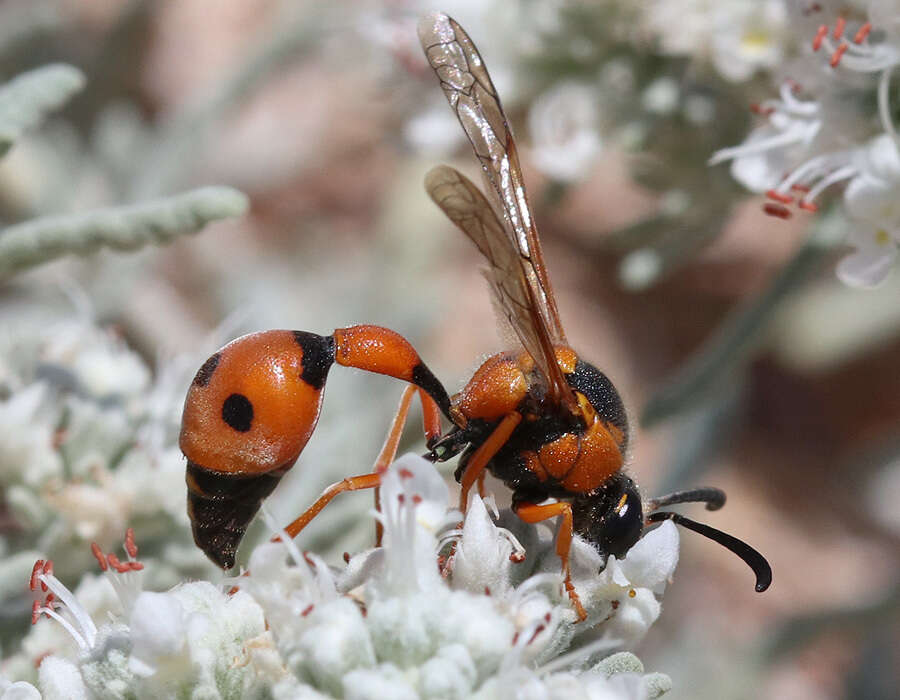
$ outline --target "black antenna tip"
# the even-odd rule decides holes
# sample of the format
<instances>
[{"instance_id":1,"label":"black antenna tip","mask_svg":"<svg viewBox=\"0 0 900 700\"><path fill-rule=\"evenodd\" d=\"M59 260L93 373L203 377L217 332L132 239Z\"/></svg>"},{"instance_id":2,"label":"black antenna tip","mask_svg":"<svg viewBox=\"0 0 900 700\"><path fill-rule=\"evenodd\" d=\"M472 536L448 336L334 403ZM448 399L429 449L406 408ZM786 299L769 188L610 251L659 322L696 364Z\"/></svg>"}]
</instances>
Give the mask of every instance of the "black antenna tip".
<instances>
[{"instance_id":1,"label":"black antenna tip","mask_svg":"<svg viewBox=\"0 0 900 700\"><path fill-rule=\"evenodd\" d=\"M696 522L674 512L658 511L649 515L647 519L651 522L658 522L668 519L675 523L704 536L720 544L731 551L744 561L752 570L756 578L755 589L758 593L768 589L772 581L772 570L768 562L762 554L746 543L730 535L705 524Z\"/></svg>"}]
</instances>

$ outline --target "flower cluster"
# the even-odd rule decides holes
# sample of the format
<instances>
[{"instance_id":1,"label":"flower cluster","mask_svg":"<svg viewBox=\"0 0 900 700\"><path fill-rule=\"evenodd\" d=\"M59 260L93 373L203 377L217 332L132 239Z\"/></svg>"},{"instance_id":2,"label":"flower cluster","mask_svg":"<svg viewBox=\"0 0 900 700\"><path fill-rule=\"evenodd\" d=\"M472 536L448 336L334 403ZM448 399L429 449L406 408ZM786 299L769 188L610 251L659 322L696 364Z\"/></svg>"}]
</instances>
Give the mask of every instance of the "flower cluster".
<instances>
[{"instance_id":1,"label":"flower cluster","mask_svg":"<svg viewBox=\"0 0 900 700\"><path fill-rule=\"evenodd\" d=\"M572 553L573 579L590 617L579 624L564 592L551 534L514 524L506 512L496 524L485 501L476 495L464 523L458 528L459 512L447 511L448 487L431 462L406 454L386 472L382 489L384 546L346 557L344 566L331 567L315 554L300 551L288 537L256 547L244 574L216 585L202 581L183 583L161 594L142 590L144 572L132 534L126 536L125 561L94 547L94 553L117 596L98 595L96 579L72 593L55 577L51 565L40 560L33 568L34 617L52 617L76 644L40 651L37 685L46 698L124 697L297 698L445 698L564 697L633 699L659 697L671 684L662 674L644 674L640 662L630 654L608 654L639 639L659 614L659 597L678 560L678 537L671 522L648 533L623 559L604 562L590 546L577 540ZM36 688L21 682L7 686L9 697L38 697ZM36 651L34 636L50 624L40 621L25 644ZM108 614L107 622L95 623L102 611Z\"/></svg>"},{"instance_id":2,"label":"flower cluster","mask_svg":"<svg viewBox=\"0 0 900 700\"><path fill-rule=\"evenodd\" d=\"M856 250L841 261L836 272L847 285L871 287L884 280L896 261L900 247L900 212L896 195L900 181L900 155L890 93L892 72L900 61L899 16L895 3L872 0L862 9L846 8L835 3L792 0L790 6L796 16L795 26L806 35L804 56L791 67L793 74L782 82L780 97L754 106L754 110L764 120L740 146L718 150L709 163L732 160L732 175L749 189L767 194L766 212L777 217L790 218L792 204L809 211L817 211L816 199L829 187L843 183L843 212L847 219L848 241ZM867 103L878 105L876 114L870 116L856 111Z\"/></svg>"},{"instance_id":3,"label":"flower cluster","mask_svg":"<svg viewBox=\"0 0 900 700\"><path fill-rule=\"evenodd\" d=\"M92 565L90 542L109 548L129 524L141 531L145 554L153 562L151 578L155 587L169 587L189 576L211 576L215 569L192 544L185 506L183 458L176 445L182 391L197 360L169 361L155 379L143 359L113 331L96 327L88 313L77 313L64 320L47 313L33 315L29 312L9 318L0 345L0 424L3 428L0 444L0 489L4 496L5 526L0 533L0 606L7 611L24 609L22 579L36 558L53 559L57 576L73 581ZM6 615L3 625L7 633L26 630L27 616ZM8 662L16 666L27 665L15 654Z\"/></svg>"}]
</instances>

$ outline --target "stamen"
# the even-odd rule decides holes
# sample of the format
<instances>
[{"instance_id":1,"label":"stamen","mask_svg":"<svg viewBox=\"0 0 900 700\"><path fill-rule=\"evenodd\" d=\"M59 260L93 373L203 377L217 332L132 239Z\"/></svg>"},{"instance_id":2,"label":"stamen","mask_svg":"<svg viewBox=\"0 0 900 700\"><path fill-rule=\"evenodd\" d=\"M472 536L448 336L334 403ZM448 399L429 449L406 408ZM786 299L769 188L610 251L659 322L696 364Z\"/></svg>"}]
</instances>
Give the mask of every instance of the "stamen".
<instances>
[{"instance_id":1,"label":"stamen","mask_svg":"<svg viewBox=\"0 0 900 700\"><path fill-rule=\"evenodd\" d=\"M92 643L89 645L87 639L75 629L73 625L59 614L47 606L38 608L38 613L43 614L57 621L72 637L82 651L88 651ZM34 608L33 610L33 620L34 618Z\"/></svg>"},{"instance_id":2,"label":"stamen","mask_svg":"<svg viewBox=\"0 0 900 700\"><path fill-rule=\"evenodd\" d=\"M104 572L108 570L108 565L101 549L96 542L91 542L91 551L93 555L98 562L101 569Z\"/></svg>"},{"instance_id":3,"label":"stamen","mask_svg":"<svg viewBox=\"0 0 900 700\"><path fill-rule=\"evenodd\" d=\"M846 42L842 42L835 50L831 56L829 63L832 68L836 68L839 63L840 63L841 59L848 49L850 45Z\"/></svg>"},{"instance_id":4,"label":"stamen","mask_svg":"<svg viewBox=\"0 0 900 700\"><path fill-rule=\"evenodd\" d=\"M768 215L783 219L787 219L791 218L792 214L789 209L788 209L782 205L771 203L765 203L762 210Z\"/></svg>"},{"instance_id":5,"label":"stamen","mask_svg":"<svg viewBox=\"0 0 900 700\"><path fill-rule=\"evenodd\" d=\"M793 203L794 199L792 196L779 192L774 189L769 189L766 193L767 197L783 204L789 204Z\"/></svg>"},{"instance_id":6,"label":"stamen","mask_svg":"<svg viewBox=\"0 0 900 700\"><path fill-rule=\"evenodd\" d=\"M867 37L871 31L872 27L871 22L865 22L856 33L852 41L857 44L861 44Z\"/></svg>"},{"instance_id":7,"label":"stamen","mask_svg":"<svg viewBox=\"0 0 900 700\"><path fill-rule=\"evenodd\" d=\"M846 19L843 17L838 17L835 23L835 29L834 27L833 38L838 41L842 36L845 30L846 26Z\"/></svg>"},{"instance_id":8,"label":"stamen","mask_svg":"<svg viewBox=\"0 0 900 700\"><path fill-rule=\"evenodd\" d=\"M38 559L35 563L33 567L29 582L29 590L36 591L37 587L39 583L38 577L41 572L44 562L44 560Z\"/></svg>"},{"instance_id":9,"label":"stamen","mask_svg":"<svg viewBox=\"0 0 900 700\"><path fill-rule=\"evenodd\" d=\"M767 117L774 113L775 108L771 106L764 106L758 103L751 103L749 107L750 111L755 114L765 117Z\"/></svg>"},{"instance_id":10,"label":"stamen","mask_svg":"<svg viewBox=\"0 0 900 700\"><path fill-rule=\"evenodd\" d=\"M126 531L124 544L126 552L127 552L130 558L135 559L138 553L138 549L135 541L135 537L133 528L129 527Z\"/></svg>"},{"instance_id":11,"label":"stamen","mask_svg":"<svg viewBox=\"0 0 900 700\"><path fill-rule=\"evenodd\" d=\"M828 26L824 24L821 24L818 29L812 43L812 48L814 52L818 51L821 47L824 39L828 32Z\"/></svg>"},{"instance_id":12,"label":"stamen","mask_svg":"<svg viewBox=\"0 0 900 700\"><path fill-rule=\"evenodd\" d=\"M820 180L809 192L803 199L809 204L823 191L828 187L836 183L850 178L857 174L858 170L856 166L848 165L844 167L839 168Z\"/></svg>"},{"instance_id":13,"label":"stamen","mask_svg":"<svg viewBox=\"0 0 900 700\"><path fill-rule=\"evenodd\" d=\"M75 633L72 627L49 608L46 607L40 610L61 621L64 626L76 637L76 641L82 640L85 649L92 647L96 641L97 629L90 616L70 591L52 574L41 574L40 579L51 590L72 616L82 631L83 635Z\"/></svg>"}]
</instances>

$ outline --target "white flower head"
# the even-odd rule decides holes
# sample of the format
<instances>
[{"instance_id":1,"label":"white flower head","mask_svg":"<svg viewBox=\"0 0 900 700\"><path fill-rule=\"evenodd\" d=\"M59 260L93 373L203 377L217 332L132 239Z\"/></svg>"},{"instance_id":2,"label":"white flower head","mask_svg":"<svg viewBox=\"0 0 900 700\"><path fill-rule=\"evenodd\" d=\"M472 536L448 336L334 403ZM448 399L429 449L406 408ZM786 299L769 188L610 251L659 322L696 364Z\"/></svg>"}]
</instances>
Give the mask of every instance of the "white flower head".
<instances>
[{"instance_id":1,"label":"white flower head","mask_svg":"<svg viewBox=\"0 0 900 700\"><path fill-rule=\"evenodd\" d=\"M483 500L475 495L462 528L453 529L461 514L447 509L448 487L431 462L408 454L389 467L382 482L383 547L358 554L336 572L315 554L300 552L283 531L273 528L282 540L261 545L252 553L249 571L218 586L202 581L182 584L162 594L140 591L141 567L131 531L126 537L124 561L95 547L93 552L112 580L124 611L98 627L83 605L53 576L52 566L39 561L32 576L32 588L44 596L35 603L35 617L50 616L66 628L81 648L41 669L41 689L69 688L74 698L105 692L153 698L173 693L198 697L285 697L420 698L575 697L642 700L648 691L640 669L578 671L625 639L637 639L660 612L657 598L677 559L677 538L668 522L643 539L620 561L610 558L604 569L594 548L577 540L571 553L575 583L592 616L578 625L564 589L552 536L538 537L533 526L518 522L529 550L524 562L518 538L494 523ZM439 567L439 552L453 541L457 551ZM560 656L574 640L585 642L577 652Z\"/></svg>"},{"instance_id":2,"label":"white flower head","mask_svg":"<svg viewBox=\"0 0 900 700\"><path fill-rule=\"evenodd\" d=\"M823 123L820 106L816 101L798 99L794 93L796 85L786 80L781 86L780 99L767 101L753 106L753 110L765 118L767 122L752 130L743 143L738 146L721 149L713 154L709 161L710 166L726 161L732 160L732 176L750 190L756 192L763 192L776 186L798 156L804 156L819 133Z\"/></svg>"},{"instance_id":3,"label":"white flower head","mask_svg":"<svg viewBox=\"0 0 900 700\"><path fill-rule=\"evenodd\" d=\"M714 3L711 20L714 29L711 39L711 49L713 64L721 75L729 81L738 82L747 80L760 70L771 70L780 62L783 56L787 37L787 12L782 0L753 0L739 2L729 1Z\"/></svg>"},{"instance_id":4,"label":"white flower head","mask_svg":"<svg viewBox=\"0 0 900 700\"><path fill-rule=\"evenodd\" d=\"M407 591L427 591L440 583L440 576L436 563L439 536L446 528L459 520L459 516L448 513L449 490L444 480L429 462L414 454L406 454L395 461L384 475L381 487L382 512L378 516L384 527L384 567L370 582L381 593Z\"/></svg>"},{"instance_id":5,"label":"white flower head","mask_svg":"<svg viewBox=\"0 0 900 700\"><path fill-rule=\"evenodd\" d=\"M589 84L572 81L562 81L553 86L534 100L529 110L528 121L532 145L532 158L536 167L551 178L564 182L578 181L587 176L594 165L601 150L602 143L599 131L598 97L596 89Z\"/></svg>"},{"instance_id":6,"label":"white flower head","mask_svg":"<svg viewBox=\"0 0 900 700\"><path fill-rule=\"evenodd\" d=\"M726 80L737 82L749 79L756 71L771 69L781 60L787 39L787 14L781 0L727 0L711 3L706 0L654 0L643 5L643 18L645 29L658 40L661 50L666 54L687 56L709 61Z\"/></svg>"},{"instance_id":7,"label":"white flower head","mask_svg":"<svg viewBox=\"0 0 900 700\"><path fill-rule=\"evenodd\" d=\"M873 226L865 222L860 222L849 232L848 241L856 250L848 255L839 262L836 271L838 278L850 287L873 288L886 279L900 255L900 228L887 229Z\"/></svg>"}]
</instances>

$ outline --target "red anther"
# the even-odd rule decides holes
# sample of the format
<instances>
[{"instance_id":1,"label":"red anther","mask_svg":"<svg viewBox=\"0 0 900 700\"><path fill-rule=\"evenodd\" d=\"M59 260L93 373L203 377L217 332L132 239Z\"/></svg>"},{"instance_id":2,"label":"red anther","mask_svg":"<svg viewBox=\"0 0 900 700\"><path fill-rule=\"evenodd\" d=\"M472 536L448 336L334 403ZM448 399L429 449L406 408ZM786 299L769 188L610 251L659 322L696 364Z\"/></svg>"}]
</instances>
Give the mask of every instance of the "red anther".
<instances>
[{"instance_id":1,"label":"red anther","mask_svg":"<svg viewBox=\"0 0 900 700\"><path fill-rule=\"evenodd\" d=\"M825 37L828 32L828 26L824 24L819 26L812 43L812 47L813 51L817 51L820 49Z\"/></svg>"},{"instance_id":2,"label":"red anther","mask_svg":"<svg viewBox=\"0 0 900 700\"><path fill-rule=\"evenodd\" d=\"M846 27L846 19L843 17L838 17L835 23L835 26L833 34L833 39L838 40L842 37Z\"/></svg>"},{"instance_id":3,"label":"red anther","mask_svg":"<svg viewBox=\"0 0 900 700\"><path fill-rule=\"evenodd\" d=\"M343 559L345 563L349 564L351 557L350 553L346 551L343 554Z\"/></svg>"},{"instance_id":4,"label":"red anther","mask_svg":"<svg viewBox=\"0 0 900 700\"><path fill-rule=\"evenodd\" d=\"M512 645L515 646L518 640L519 636L519 632L517 631L514 635L512 641Z\"/></svg>"},{"instance_id":5,"label":"red anther","mask_svg":"<svg viewBox=\"0 0 900 700\"><path fill-rule=\"evenodd\" d=\"M35 600L32 605L32 609L31 622L32 625L36 624L39 618L41 613L40 611L41 603L39 600Z\"/></svg>"},{"instance_id":6,"label":"red anther","mask_svg":"<svg viewBox=\"0 0 900 700\"><path fill-rule=\"evenodd\" d=\"M485 586L484 589L484 593L486 596L490 596L491 594L490 588L487 586Z\"/></svg>"},{"instance_id":7,"label":"red anther","mask_svg":"<svg viewBox=\"0 0 900 700\"><path fill-rule=\"evenodd\" d=\"M129 527L126 531L124 544L127 554L133 559L137 557L138 551L135 541L135 537L133 528Z\"/></svg>"},{"instance_id":8,"label":"red anther","mask_svg":"<svg viewBox=\"0 0 900 700\"><path fill-rule=\"evenodd\" d=\"M112 552L107 555L107 560L110 566L114 569L119 573L125 573L130 570L130 568L127 563L122 563Z\"/></svg>"},{"instance_id":9,"label":"red anther","mask_svg":"<svg viewBox=\"0 0 900 700\"><path fill-rule=\"evenodd\" d=\"M545 622L549 624L552 618L550 613L549 612L545 614L544 618Z\"/></svg>"},{"instance_id":10,"label":"red anther","mask_svg":"<svg viewBox=\"0 0 900 700\"><path fill-rule=\"evenodd\" d=\"M788 194L779 192L774 189L769 189L766 193L767 197L783 204L789 204L793 202L794 198Z\"/></svg>"},{"instance_id":11,"label":"red anther","mask_svg":"<svg viewBox=\"0 0 900 700\"><path fill-rule=\"evenodd\" d=\"M46 606L52 608L54 603L56 599L54 594L52 592L48 592L45 598L44 602Z\"/></svg>"},{"instance_id":12,"label":"red anther","mask_svg":"<svg viewBox=\"0 0 900 700\"><path fill-rule=\"evenodd\" d=\"M39 581L38 577L42 570L44 561L39 559L35 563L30 577L29 584L29 590L36 591Z\"/></svg>"},{"instance_id":13,"label":"red anther","mask_svg":"<svg viewBox=\"0 0 900 700\"><path fill-rule=\"evenodd\" d=\"M301 612L301 616L304 617L308 616L313 610L315 605L311 604L310 604Z\"/></svg>"},{"instance_id":14,"label":"red anther","mask_svg":"<svg viewBox=\"0 0 900 700\"><path fill-rule=\"evenodd\" d=\"M414 494L412 499L413 503L417 505L421 503L423 499L422 498L419 494Z\"/></svg>"},{"instance_id":15,"label":"red anther","mask_svg":"<svg viewBox=\"0 0 900 700\"><path fill-rule=\"evenodd\" d=\"M131 561L124 564L132 571L139 571L144 569L144 565L138 561Z\"/></svg>"},{"instance_id":16,"label":"red anther","mask_svg":"<svg viewBox=\"0 0 900 700\"><path fill-rule=\"evenodd\" d=\"M861 44L867 37L871 31L872 27L871 22L865 22L856 33L852 41L857 44Z\"/></svg>"},{"instance_id":17,"label":"red anther","mask_svg":"<svg viewBox=\"0 0 900 700\"><path fill-rule=\"evenodd\" d=\"M403 494L399 494L397 497L399 503L404 504L405 502L405 495Z\"/></svg>"},{"instance_id":18,"label":"red anther","mask_svg":"<svg viewBox=\"0 0 900 700\"><path fill-rule=\"evenodd\" d=\"M819 208L814 202L803 199L798 201L798 207L807 211L812 212L817 212Z\"/></svg>"},{"instance_id":19,"label":"red anther","mask_svg":"<svg viewBox=\"0 0 900 700\"><path fill-rule=\"evenodd\" d=\"M846 42L842 42L833 53L830 59L829 63L832 68L835 68L840 62L843 56L849 48L849 44Z\"/></svg>"},{"instance_id":20,"label":"red anther","mask_svg":"<svg viewBox=\"0 0 900 700\"><path fill-rule=\"evenodd\" d=\"M53 573L53 564L52 560L48 560L44 563L42 572L43 574L52 575Z\"/></svg>"},{"instance_id":21,"label":"red anther","mask_svg":"<svg viewBox=\"0 0 900 700\"><path fill-rule=\"evenodd\" d=\"M791 190L807 193L811 190L807 185L796 183L791 186Z\"/></svg>"},{"instance_id":22,"label":"red anther","mask_svg":"<svg viewBox=\"0 0 900 700\"><path fill-rule=\"evenodd\" d=\"M411 479L414 475L412 471L406 468L402 468L398 470L398 472L400 477L404 479Z\"/></svg>"},{"instance_id":23,"label":"red anther","mask_svg":"<svg viewBox=\"0 0 900 700\"><path fill-rule=\"evenodd\" d=\"M509 560L514 563L520 563L524 561L526 557L524 553L516 552L512 552L509 557Z\"/></svg>"},{"instance_id":24,"label":"red anther","mask_svg":"<svg viewBox=\"0 0 900 700\"><path fill-rule=\"evenodd\" d=\"M617 610L621 603L617 600L612 600L610 604L613 610Z\"/></svg>"},{"instance_id":25,"label":"red anther","mask_svg":"<svg viewBox=\"0 0 900 700\"><path fill-rule=\"evenodd\" d=\"M752 103L749 108L751 112L761 116L769 116L775 111L773 107L764 107L758 103Z\"/></svg>"},{"instance_id":26,"label":"red anther","mask_svg":"<svg viewBox=\"0 0 900 700\"><path fill-rule=\"evenodd\" d=\"M765 203L763 206L763 211L768 215L783 219L787 219L791 218L792 214L787 208L781 205L772 203Z\"/></svg>"},{"instance_id":27,"label":"red anther","mask_svg":"<svg viewBox=\"0 0 900 700\"><path fill-rule=\"evenodd\" d=\"M108 571L108 565L101 549L96 542L91 542L91 551L96 560L97 560L102 571Z\"/></svg>"}]
</instances>

